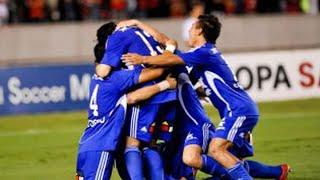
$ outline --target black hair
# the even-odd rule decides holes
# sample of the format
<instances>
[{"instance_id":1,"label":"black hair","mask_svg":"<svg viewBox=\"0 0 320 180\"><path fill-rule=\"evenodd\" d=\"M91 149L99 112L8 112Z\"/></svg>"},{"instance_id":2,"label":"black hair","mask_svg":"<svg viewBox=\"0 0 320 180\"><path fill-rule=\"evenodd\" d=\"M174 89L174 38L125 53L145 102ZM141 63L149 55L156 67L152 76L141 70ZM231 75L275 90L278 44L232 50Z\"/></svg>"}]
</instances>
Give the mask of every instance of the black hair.
<instances>
[{"instance_id":1,"label":"black hair","mask_svg":"<svg viewBox=\"0 0 320 180\"><path fill-rule=\"evenodd\" d=\"M207 14L205 15L201 15L198 17L197 28L201 28L202 30L202 32L206 41L211 43L215 44L218 37L219 37L221 28L221 24L219 20L216 16Z\"/></svg>"},{"instance_id":2,"label":"black hair","mask_svg":"<svg viewBox=\"0 0 320 180\"><path fill-rule=\"evenodd\" d=\"M104 55L105 50L105 46L108 36L112 34L116 27L116 23L112 22L107 22L109 23L104 24L98 29L96 34L97 38L97 43L94 48L95 62L96 63L100 63Z\"/></svg>"}]
</instances>

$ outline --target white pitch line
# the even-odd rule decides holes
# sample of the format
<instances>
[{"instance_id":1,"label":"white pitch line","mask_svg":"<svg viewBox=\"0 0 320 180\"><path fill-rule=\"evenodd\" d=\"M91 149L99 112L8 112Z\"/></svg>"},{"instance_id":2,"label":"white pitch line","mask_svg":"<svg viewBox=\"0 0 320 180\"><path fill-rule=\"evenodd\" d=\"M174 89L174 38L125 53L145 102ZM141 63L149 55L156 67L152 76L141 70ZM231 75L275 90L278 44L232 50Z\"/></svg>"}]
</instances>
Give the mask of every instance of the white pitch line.
<instances>
[{"instance_id":1,"label":"white pitch line","mask_svg":"<svg viewBox=\"0 0 320 180\"><path fill-rule=\"evenodd\" d=\"M315 112L306 113L304 112L293 112L289 113L262 113L260 116L260 118L267 119L277 119L294 118L305 118L316 117L320 117L320 114Z\"/></svg>"},{"instance_id":2,"label":"white pitch line","mask_svg":"<svg viewBox=\"0 0 320 180\"><path fill-rule=\"evenodd\" d=\"M79 132L82 130L80 129L72 129L56 131L52 130L48 130L32 129L28 129L28 130L16 132L0 132L0 137L13 136L20 136L24 135L29 136L42 134L57 133L68 133Z\"/></svg>"}]
</instances>

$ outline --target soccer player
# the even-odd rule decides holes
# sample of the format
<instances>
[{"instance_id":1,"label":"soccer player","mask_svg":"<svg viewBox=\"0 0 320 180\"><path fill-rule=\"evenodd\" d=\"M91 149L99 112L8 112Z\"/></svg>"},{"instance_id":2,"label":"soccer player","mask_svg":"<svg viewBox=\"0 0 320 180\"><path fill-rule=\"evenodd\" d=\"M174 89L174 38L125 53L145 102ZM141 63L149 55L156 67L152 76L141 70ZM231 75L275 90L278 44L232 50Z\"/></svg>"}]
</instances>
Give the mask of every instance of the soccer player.
<instances>
[{"instance_id":1,"label":"soccer player","mask_svg":"<svg viewBox=\"0 0 320 180\"><path fill-rule=\"evenodd\" d=\"M211 157L206 155L208 145L213 135L215 127L207 116L201 104L190 80L186 68L182 67L177 67L173 70L177 75L177 83L178 81L177 92L178 98L176 119L174 135L175 135L168 152L165 153L169 160L166 164L167 166L168 172L173 178L178 179L184 178L189 179L194 179L196 174L195 171L199 169L204 172L220 178L227 178L228 174L226 170Z\"/></svg>"},{"instance_id":2,"label":"soccer player","mask_svg":"<svg viewBox=\"0 0 320 180\"><path fill-rule=\"evenodd\" d=\"M175 91L164 91L153 97L149 100L139 104L128 107L125 130L128 137L126 141L125 158L127 169L131 179L142 179L143 177L142 158L140 148L142 146L148 146L152 139L153 132L156 127L156 123L158 123L159 129L165 131L163 138L167 141L170 140L170 134L172 130L172 124L174 120L174 103L172 103L176 98ZM164 44L168 40L167 37L150 28L150 31L148 27L144 27L151 32L150 35L144 31L136 27L130 27L122 26L120 21L119 26L115 29L113 29L106 42L104 54L102 56L102 61L96 69L97 74L101 77L106 77L111 69L115 70L123 68L123 67L131 69L144 69L143 65L125 67L121 60L122 55L128 52L134 52L146 55L154 55L161 54L163 50L160 48L160 43ZM163 168L161 168L161 160L152 164L155 169L151 169L151 179L157 179L163 176ZM148 148L144 148L144 157L151 159L156 158L157 153L152 149ZM141 87L159 82L159 80L152 82L144 83ZM157 118L161 114L161 119ZM158 43L155 39L159 41Z\"/></svg>"},{"instance_id":3,"label":"soccer player","mask_svg":"<svg viewBox=\"0 0 320 180\"><path fill-rule=\"evenodd\" d=\"M158 68L145 68L147 69L123 70L117 70L109 71L107 78L102 78L95 75L92 78L90 85L90 100L88 112L88 125L83 134L80 140L79 145L77 164L77 178L83 178L87 180L93 179L97 180L104 179L109 179L112 171L113 158L115 151L120 139L120 135L125 121L125 115L127 107L127 103L132 104L149 98L155 94L175 87L175 81L169 78L156 84L139 89L127 95L124 94L126 93L139 83L144 83L160 77L164 73L164 69ZM98 30L98 34L107 34L114 29L114 24L110 23L105 25ZM99 48L99 44L95 47L96 65L101 61L104 49ZM111 69L111 67L106 68Z\"/></svg>"},{"instance_id":4,"label":"soccer player","mask_svg":"<svg viewBox=\"0 0 320 180\"><path fill-rule=\"evenodd\" d=\"M179 53L176 55L167 51L158 56L143 56L135 54L127 54L123 56L124 62L128 64L141 64L162 66L185 65L193 66L203 84L206 93L215 107L219 110L221 121L209 146L209 152L211 156L226 168L233 179L252 179L238 158L227 150L233 146L241 148L245 141L244 135L251 132L258 121L259 115L258 108L254 102L243 89L239 84L235 76L223 57L215 45L217 39L220 33L221 24L216 16L210 15L202 15L198 17L198 21L193 24L189 32L189 45L195 48L186 53Z\"/></svg>"},{"instance_id":5,"label":"soccer player","mask_svg":"<svg viewBox=\"0 0 320 180\"><path fill-rule=\"evenodd\" d=\"M157 84L139 89L127 95L124 94L139 83L143 83L159 77L163 73L163 69L145 69L141 70L121 70L112 72L106 80L94 75L90 85L90 101L88 113L88 125L80 139L79 146L77 169L78 176L83 177L88 180L93 179L109 179L112 170L113 158L113 154L117 147L123 125L124 125L127 103L132 104L138 101L150 98L153 93L162 91L171 88L175 88L170 86L170 81L163 81Z\"/></svg>"}]
</instances>

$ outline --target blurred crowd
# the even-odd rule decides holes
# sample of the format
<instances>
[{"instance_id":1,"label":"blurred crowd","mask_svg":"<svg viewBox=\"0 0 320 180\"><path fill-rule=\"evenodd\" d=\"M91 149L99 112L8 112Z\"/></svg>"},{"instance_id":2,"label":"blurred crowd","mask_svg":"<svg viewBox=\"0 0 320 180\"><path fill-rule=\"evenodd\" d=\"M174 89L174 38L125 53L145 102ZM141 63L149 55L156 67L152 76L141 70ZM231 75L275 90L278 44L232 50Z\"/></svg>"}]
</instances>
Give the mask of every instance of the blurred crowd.
<instances>
[{"instance_id":1,"label":"blurred crowd","mask_svg":"<svg viewBox=\"0 0 320 180\"><path fill-rule=\"evenodd\" d=\"M194 0L0 0L0 24L9 23L32 22L45 22L68 21L97 20L115 18L127 18L182 17L187 15L192 7ZM205 13L230 14L264 13L304 13L317 14L319 11L319 0L199 0L204 6Z\"/></svg>"}]
</instances>

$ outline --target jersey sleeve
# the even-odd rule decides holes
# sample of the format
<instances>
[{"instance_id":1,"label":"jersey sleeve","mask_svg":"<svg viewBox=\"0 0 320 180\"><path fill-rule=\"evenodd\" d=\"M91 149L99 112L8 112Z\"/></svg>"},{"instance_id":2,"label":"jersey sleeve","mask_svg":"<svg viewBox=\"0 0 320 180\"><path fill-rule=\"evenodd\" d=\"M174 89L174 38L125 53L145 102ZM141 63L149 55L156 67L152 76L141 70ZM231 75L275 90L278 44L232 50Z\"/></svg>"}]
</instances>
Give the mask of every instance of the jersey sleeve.
<instances>
[{"instance_id":1,"label":"jersey sleeve","mask_svg":"<svg viewBox=\"0 0 320 180\"><path fill-rule=\"evenodd\" d=\"M122 93L126 93L128 90L132 88L139 83L139 78L141 73L141 69L135 69L133 70L123 70L113 71L111 77L111 81Z\"/></svg>"},{"instance_id":2,"label":"jersey sleeve","mask_svg":"<svg viewBox=\"0 0 320 180\"><path fill-rule=\"evenodd\" d=\"M115 34L111 35L108 39L106 43L105 52L103 57L101 63L102 64L110 65L112 67L117 68L121 67L121 56L127 52L129 47L130 39L128 36L123 36L125 35L124 32L116 32Z\"/></svg>"},{"instance_id":3,"label":"jersey sleeve","mask_svg":"<svg viewBox=\"0 0 320 180\"><path fill-rule=\"evenodd\" d=\"M205 50L201 49L195 49L197 50L187 52L185 53L180 52L182 51L177 51L177 53L176 54L184 61L186 65L191 66L198 66L205 65L207 64L210 53Z\"/></svg>"}]
</instances>

